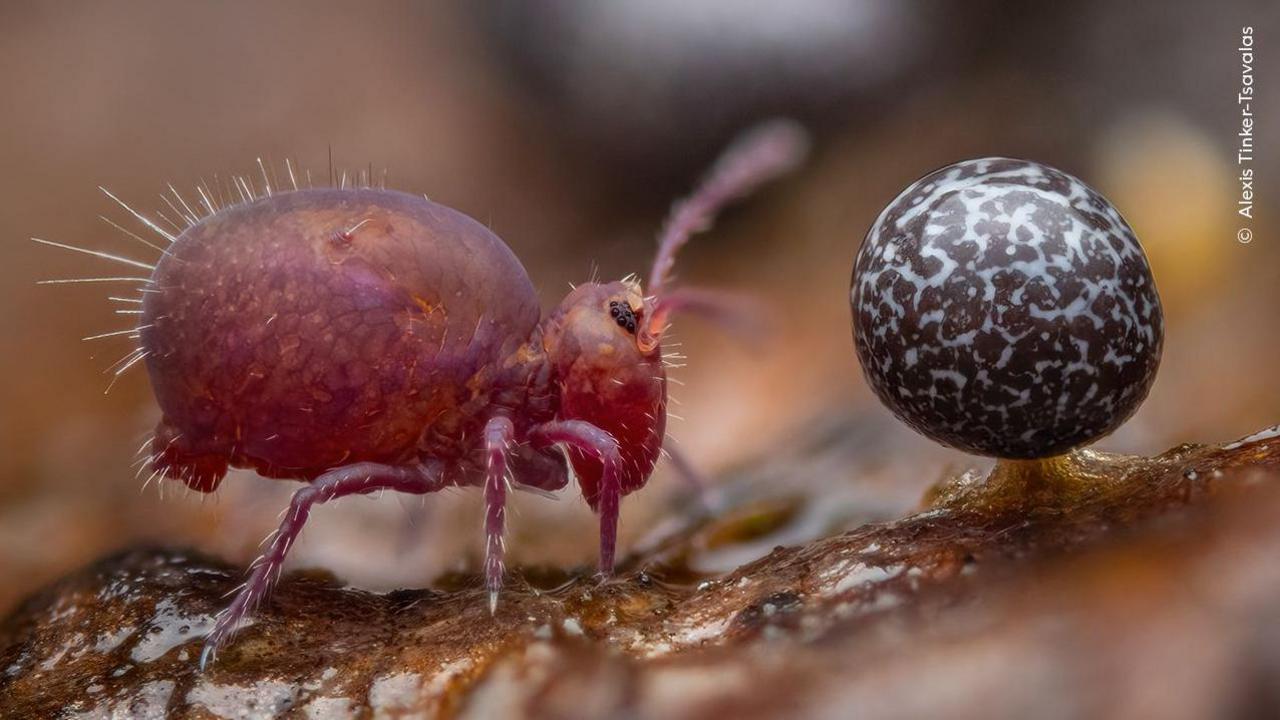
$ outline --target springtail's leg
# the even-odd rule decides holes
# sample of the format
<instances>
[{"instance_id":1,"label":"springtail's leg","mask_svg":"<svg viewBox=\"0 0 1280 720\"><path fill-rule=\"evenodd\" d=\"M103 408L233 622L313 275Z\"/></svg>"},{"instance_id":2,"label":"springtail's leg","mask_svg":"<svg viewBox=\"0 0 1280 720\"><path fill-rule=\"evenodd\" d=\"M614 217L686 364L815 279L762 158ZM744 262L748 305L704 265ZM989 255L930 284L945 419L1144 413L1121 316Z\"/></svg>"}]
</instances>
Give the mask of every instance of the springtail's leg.
<instances>
[{"instance_id":1,"label":"springtail's leg","mask_svg":"<svg viewBox=\"0 0 1280 720\"><path fill-rule=\"evenodd\" d=\"M663 448L675 472L690 490L695 493L705 513L712 515L719 505L720 499L716 489L708 478L693 466L683 451L668 442Z\"/></svg>"},{"instance_id":2,"label":"springtail's leg","mask_svg":"<svg viewBox=\"0 0 1280 720\"><path fill-rule=\"evenodd\" d=\"M204 670L222 645L229 640L276 583L284 560L305 523L313 505L353 494L363 494L386 489L415 494L434 492L442 487L439 477L423 466L391 466L372 463L357 463L326 472L294 494L289 507L267 550L251 566L249 577L239 590L230 605L218 614L213 629L206 637L200 658L200 669Z\"/></svg>"},{"instance_id":3,"label":"springtail's leg","mask_svg":"<svg viewBox=\"0 0 1280 720\"><path fill-rule=\"evenodd\" d=\"M621 488L621 459L616 439L608 432L591 423L580 420L550 421L534 427L530 432L530 440L537 445L547 446L558 442L578 449L595 457L602 463L603 469L596 508L600 517L599 572L606 577L611 575L614 567Z\"/></svg>"},{"instance_id":4,"label":"springtail's leg","mask_svg":"<svg viewBox=\"0 0 1280 720\"><path fill-rule=\"evenodd\" d=\"M484 437L487 465L484 495L486 508L485 521L486 550L485 561L485 577L491 615L496 611L499 594L503 583L505 547L504 535L507 486L507 452L514 435L513 423L507 417L493 417L485 426Z\"/></svg>"}]
</instances>

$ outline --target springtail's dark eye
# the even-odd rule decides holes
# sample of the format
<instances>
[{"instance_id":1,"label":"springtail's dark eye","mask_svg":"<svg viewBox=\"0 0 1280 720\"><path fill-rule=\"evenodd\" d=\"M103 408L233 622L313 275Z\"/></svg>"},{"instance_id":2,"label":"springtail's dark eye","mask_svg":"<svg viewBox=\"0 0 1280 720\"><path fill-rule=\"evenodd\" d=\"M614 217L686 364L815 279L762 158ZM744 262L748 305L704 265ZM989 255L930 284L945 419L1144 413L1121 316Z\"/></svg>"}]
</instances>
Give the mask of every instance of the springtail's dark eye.
<instances>
[{"instance_id":1,"label":"springtail's dark eye","mask_svg":"<svg viewBox=\"0 0 1280 720\"><path fill-rule=\"evenodd\" d=\"M630 306L618 301L610 301L610 314L618 325L622 327L632 334L636 332L637 325L635 315Z\"/></svg>"}]
</instances>

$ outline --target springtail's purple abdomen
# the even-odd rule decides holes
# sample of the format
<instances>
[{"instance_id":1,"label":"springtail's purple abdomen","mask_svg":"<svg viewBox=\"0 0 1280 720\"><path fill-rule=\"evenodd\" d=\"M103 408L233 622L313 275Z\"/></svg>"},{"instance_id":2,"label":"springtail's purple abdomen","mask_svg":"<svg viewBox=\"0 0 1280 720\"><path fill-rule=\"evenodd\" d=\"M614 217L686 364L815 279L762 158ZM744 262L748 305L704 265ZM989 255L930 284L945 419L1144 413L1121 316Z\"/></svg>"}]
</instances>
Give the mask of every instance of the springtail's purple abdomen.
<instances>
[{"instance_id":1,"label":"springtail's purple abdomen","mask_svg":"<svg viewBox=\"0 0 1280 720\"><path fill-rule=\"evenodd\" d=\"M469 399L468 381L482 368L492 366L528 339L539 318L539 302L524 268L502 241L470 217L421 197L380 189L315 189L276 194L214 214L181 233L156 265L152 290L144 296L141 341L153 389L164 414L153 447L166 473L204 491L216 486L227 463L279 477L312 477L335 466L353 462L404 463L432 442L423 432L457 420L459 406Z\"/></svg>"},{"instance_id":2,"label":"springtail's purple abdomen","mask_svg":"<svg viewBox=\"0 0 1280 720\"><path fill-rule=\"evenodd\" d=\"M613 571L620 499L644 485L665 448L667 382L661 342L674 312L694 311L727 318L738 308L725 294L666 286L676 253L692 234L708 227L721 207L795 167L807 148L803 132L788 122L764 124L732 145L689 199L676 205L661 237L646 291L638 278L581 284L541 321L537 297L523 267L502 240L460 212L408 194L372 188L273 189L263 168L267 192L260 198L242 177L235 180L244 202L226 206L213 202L207 187L198 189L205 212L196 212L178 193L166 200L185 223L173 234L137 211L132 215L166 242L155 266L115 255L41 241L153 271L150 278L124 278L141 284L139 326L116 334L141 341L116 374L144 360L163 416L150 445L150 469L202 491L213 491L231 466L252 468L265 476L305 480L245 583L207 636L201 666L234 634L278 578L282 564L315 504L388 489L420 495L456 485L484 488L485 584L494 610L504 575L505 500L512 485L550 491L568 484L570 464L600 524L599 571Z\"/></svg>"}]
</instances>

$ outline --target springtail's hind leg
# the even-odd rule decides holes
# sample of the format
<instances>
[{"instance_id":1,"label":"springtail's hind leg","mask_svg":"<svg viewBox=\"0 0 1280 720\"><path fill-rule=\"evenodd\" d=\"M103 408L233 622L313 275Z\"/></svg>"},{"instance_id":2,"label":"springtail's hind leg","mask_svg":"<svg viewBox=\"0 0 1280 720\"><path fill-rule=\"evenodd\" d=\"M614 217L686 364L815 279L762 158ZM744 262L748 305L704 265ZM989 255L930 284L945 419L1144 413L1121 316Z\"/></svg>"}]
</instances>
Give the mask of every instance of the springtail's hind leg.
<instances>
[{"instance_id":1,"label":"springtail's hind leg","mask_svg":"<svg viewBox=\"0 0 1280 720\"><path fill-rule=\"evenodd\" d=\"M720 504L719 495L711 482L704 474L697 470L681 450L668 443L663 448L675 472L689 489L696 495L704 513L713 514Z\"/></svg>"},{"instance_id":2,"label":"springtail's hind leg","mask_svg":"<svg viewBox=\"0 0 1280 720\"><path fill-rule=\"evenodd\" d=\"M248 579L239 589L230 605L217 615L213 629L206 637L200 659L200 669L204 670L222 645L227 642L276 583L284 560L307 519L313 505L349 495L366 493L387 489L416 494L432 492L443 487L439 477L424 466L391 466L373 463L358 463L334 469L325 473L294 494L285 515L268 548L253 564Z\"/></svg>"},{"instance_id":3,"label":"springtail's hind leg","mask_svg":"<svg viewBox=\"0 0 1280 720\"><path fill-rule=\"evenodd\" d=\"M608 432L589 422L578 420L551 421L534 427L529 434L531 440L537 445L545 446L560 442L598 458L603 467L597 503L600 527L599 571L605 578L611 575L614 567L621 489L620 475L621 459L616 439Z\"/></svg>"},{"instance_id":4,"label":"springtail's hind leg","mask_svg":"<svg viewBox=\"0 0 1280 720\"><path fill-rule=\"evenodd\" d=\"M487 467L484 494L486 508L485 521L486 550L485 563L485 578L491 614L496 612L499 593L503 583L505 547L504 534L507 485L507 452L514 435L514 428L511 420L505 417L493 417L485 426L484 437Z\"/></svg>"}]
</instances>

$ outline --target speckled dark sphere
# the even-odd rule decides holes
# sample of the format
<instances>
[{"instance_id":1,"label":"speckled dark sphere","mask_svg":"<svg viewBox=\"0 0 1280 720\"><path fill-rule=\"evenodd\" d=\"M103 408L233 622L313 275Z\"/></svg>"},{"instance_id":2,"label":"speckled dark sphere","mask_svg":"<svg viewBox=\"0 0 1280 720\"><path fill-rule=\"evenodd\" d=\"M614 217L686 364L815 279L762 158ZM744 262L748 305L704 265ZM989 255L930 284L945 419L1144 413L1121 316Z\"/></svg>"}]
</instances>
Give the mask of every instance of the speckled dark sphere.
<instances>
[{"instance_id":1,"label":"speckled dark sphere","mask_svg":"<svg viewBox=\"0 0 1280 720\"><path fill-rule=\"evenodd\" d=\"M854 340L865 375L879 398L905 423L941 443L977 454L1008 458L1035 458L1057 455L1112 432L1138 408L1154 380L1162 349L1163 321L1159 299L1146 257L1131 228L1105 198L1076 178L1037 162L987 157L958 163L935 171L911 185L883 210L869 231L857 257L851 284Z\"/></svg>"}]
</instances>

